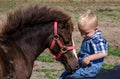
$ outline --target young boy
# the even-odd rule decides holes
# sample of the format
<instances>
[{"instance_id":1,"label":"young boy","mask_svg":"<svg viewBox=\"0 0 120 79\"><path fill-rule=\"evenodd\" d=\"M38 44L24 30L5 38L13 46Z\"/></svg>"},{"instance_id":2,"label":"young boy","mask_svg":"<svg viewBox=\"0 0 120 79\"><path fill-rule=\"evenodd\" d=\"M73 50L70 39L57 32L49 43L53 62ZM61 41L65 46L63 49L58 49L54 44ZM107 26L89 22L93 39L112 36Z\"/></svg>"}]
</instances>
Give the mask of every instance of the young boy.
<instances>
[{"instance_id":1,"label":"young boy","mask_svg":"<svg viewBox=\"0 0 120 79\"><path fill-rule=\"evenodd\" d=\"M66 71L61 75L59 79L77 79L89 77L93 77L97 75L99 72L101 68L102 64L104 60L104 57L107 56L108 48L108 43L101 35L101 31L99 30L97 18L91 11L86 12L88 13L83 14L80 18L78 22L78 27L81 34L81 35L84 39L82 43L80 52L79 57L79 67L75 72L71 74Z\"/></svg>"}]
</instances>

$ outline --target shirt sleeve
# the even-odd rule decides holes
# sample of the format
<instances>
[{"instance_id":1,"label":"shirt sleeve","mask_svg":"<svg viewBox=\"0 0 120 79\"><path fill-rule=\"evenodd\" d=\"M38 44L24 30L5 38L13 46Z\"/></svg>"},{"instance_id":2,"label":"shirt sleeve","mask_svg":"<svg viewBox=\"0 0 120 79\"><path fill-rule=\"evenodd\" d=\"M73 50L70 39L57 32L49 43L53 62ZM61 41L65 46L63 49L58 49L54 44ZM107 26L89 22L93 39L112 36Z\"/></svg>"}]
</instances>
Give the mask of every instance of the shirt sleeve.
<instances>
[{"instance_id":1,"label":"shirt sleeve","mask_svg":"<svg viewBox=\"0 0 120 79\"><path fill-rule=\"evenodd\" d=\"M94 53L103 53L101 52L107 53L108 51L108 43L105 39L101 38L102 39L97 39L91 40L92 48L93 46Z\"/></svg>"}]
</instances>

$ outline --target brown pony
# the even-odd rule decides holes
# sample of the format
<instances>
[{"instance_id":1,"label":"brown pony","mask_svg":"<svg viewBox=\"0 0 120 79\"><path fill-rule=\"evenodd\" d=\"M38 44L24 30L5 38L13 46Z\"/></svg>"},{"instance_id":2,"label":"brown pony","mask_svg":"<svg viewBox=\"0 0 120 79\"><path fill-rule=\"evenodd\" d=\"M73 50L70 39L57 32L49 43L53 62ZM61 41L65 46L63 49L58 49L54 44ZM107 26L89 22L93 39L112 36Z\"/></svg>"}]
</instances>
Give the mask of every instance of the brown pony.
<instances>
[{"instance_id":1,"label":"brown pony","mask_svg":"<svg viewBox=\"0 0 120 79\"><path fill-rule=\"evenodd\" d=\"M15 11L8 14L7 20L3 27L2 32L0 35L0 79L29 79L31 75L33 67L33 64L36 59L46 48L50 48L52 40L55 39L59 39L59 40L63 46L59 46L58 42L54 44L53 48L51 50L52 54L54 54L54 56L58 57L60 51L62 52L59 57L59 61L63 64L68 71L72 71L76 69L78 61L76 56L74 52L73 54L73 50L67 50L67 46L68 47L73 45L72 39L72 35L73 25L70 16L62 11L61 11L57 9L46 7L40 7L37 5L33 6L29 6L29 7L25 9L21 9L15 10ZM54 35L54 24L55 20L58 23L57 28L57 35Z\"/></svg>"}]
</instances>

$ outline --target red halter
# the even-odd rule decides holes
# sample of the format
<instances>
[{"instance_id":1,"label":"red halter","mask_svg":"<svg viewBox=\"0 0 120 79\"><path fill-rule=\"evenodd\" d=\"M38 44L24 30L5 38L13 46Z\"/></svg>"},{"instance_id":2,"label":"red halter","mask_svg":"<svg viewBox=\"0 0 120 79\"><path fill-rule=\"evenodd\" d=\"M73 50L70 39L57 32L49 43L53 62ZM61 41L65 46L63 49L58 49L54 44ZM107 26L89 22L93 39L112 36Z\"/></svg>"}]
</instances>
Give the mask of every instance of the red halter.
<instances>
[{"instance_id":1,"label":"red halter","mask_svg":"<svg viewBox=\"0 0 120 79\"><path fill-rule=\"evenodd\" d=\"M56 42L59 46L60 47L60 51L57 56L53 54L52 53L52 57L59 61L59 60L62 55L63 54L70 50L72 50L76 47L74 46L64 46L61 41L60 42L59 36L57 32L58 24L59 23L55 21L54 24L54 37L51 44L50 49L50 51L52 51L55 45Z\"/></svg>"}]
</instances>

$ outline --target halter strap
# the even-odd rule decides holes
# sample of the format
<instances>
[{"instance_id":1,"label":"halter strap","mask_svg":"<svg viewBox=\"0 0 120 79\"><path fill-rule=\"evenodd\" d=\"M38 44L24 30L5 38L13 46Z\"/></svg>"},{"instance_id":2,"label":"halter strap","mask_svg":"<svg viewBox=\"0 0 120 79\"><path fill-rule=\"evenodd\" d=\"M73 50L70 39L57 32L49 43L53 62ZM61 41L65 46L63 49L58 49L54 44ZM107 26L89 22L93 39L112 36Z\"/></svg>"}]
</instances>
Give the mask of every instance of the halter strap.
<instances>
[{"instance_id":1,"label":"halter strap","mask_svg":"<svg viewBox=\"0 0 120 79\"><path fill-rule=\"evenodd\" d=\"M54 35L57 35L57 30L58 24L55 20L54 25Z\"/></svg>"},{"instance_id":2,"label":"halter strap","mask_svg":"<svg viewBox=\"0 0 120 79\"><path fill-rule=\"evenodd\" d=\"M76 47L74 46L64 46L60 40L59 37L57 30L58 26L58 22L56 20L54 23L54 37L50 46L50 48L49 48L52 53L53 48L54 48L56 42L59 46L60 47L60 51L57 56L53 54L52 54L52 58L54 58L59 61L61 56L63 56L61 55L67 52L67 51L72 50Z\"/></svg>"},{"instance_id":3,"label":"halter strap","mask_svg":"<svg viewBox=\"0 0 120 79\"><path fill-rule=\"evenodd\" d=\"M52 41L50 48L50 50L52 50L56 42L57 42L60 47L63 47L63 45L61 41L59 39L59 35L57 34L58 22L55 21L54 24L54 39Z\"/></svg>"}]
</instances>

